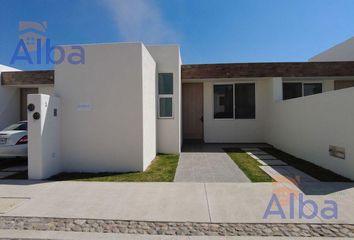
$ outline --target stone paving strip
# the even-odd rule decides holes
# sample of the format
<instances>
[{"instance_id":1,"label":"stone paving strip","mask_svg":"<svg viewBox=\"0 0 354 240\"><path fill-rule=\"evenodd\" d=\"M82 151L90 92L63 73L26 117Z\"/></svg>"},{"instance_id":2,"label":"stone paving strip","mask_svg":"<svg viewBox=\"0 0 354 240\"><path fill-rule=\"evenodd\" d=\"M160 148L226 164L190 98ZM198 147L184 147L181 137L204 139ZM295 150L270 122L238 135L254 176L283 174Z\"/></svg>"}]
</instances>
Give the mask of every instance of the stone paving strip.
<instances>
[{"instance_id":1,"label":"stone paving strip","mask_svg":"<svg viewBox=\"0 0 354 240\"><path fill-rule=\"evenodd\" d=\"M280 160L258 160L259 163L265 166L285 166L288 165L284 162Z\"/></svg>"},{"instance_id":2,"label":"stone paving strip","mask_svg":"<svg viewBox=\"0 0 354 240\"><path fill-rule=\"evenodd\" d=\"M301 182L317 182L320 181L303 172L291 166L289 166L284 162L269 154L264 152L258 148L242 148L246 153L261 164L260 168L270 176L276 181L278 181L279 177L284 177L294 179L301 179Z\"/></svg>"},{"instance_id":3,"label":"stone paving strip","mask_svg":"<svg viewBox=\"0 0 354 240\"><path fill-rule=\"evenodd\" d=\"M276 180L279 176L283 176L290 179L299 179L299 181L303 183L306 182L318 182L320 181L316 179L293 167L289 166L261 166L259 167L274 179Z\"/></svg>"},{"instance_id":4,"label":"stone paving strip","mask_svg":"<svg viewBox=\"0 0 354 240\"><path fill-rule=\"evenodd\" d=\"M0 229L11 230L25 230L48 231L86 232L112 233L131 234L164 235L193 236L273 236L296 237L354 237L354 224L321 224L265 223L254 223L250 224L244 223L209 223L187 222L160 222L138 221L112 220L82 219L48 218L24 217L6 217L2 216L0 219Z\"/></svg>"}]
</instances>

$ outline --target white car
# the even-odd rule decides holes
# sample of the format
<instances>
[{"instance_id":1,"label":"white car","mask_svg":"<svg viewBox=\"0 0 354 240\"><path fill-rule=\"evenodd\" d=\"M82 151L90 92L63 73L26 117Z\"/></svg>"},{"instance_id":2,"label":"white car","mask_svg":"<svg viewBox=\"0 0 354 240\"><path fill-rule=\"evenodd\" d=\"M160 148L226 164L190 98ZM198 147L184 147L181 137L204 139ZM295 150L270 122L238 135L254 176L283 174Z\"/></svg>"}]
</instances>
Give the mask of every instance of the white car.
<instances>
[{"instance_id":1,"label":"white car","mask_svg":"<svg viewBox=\"0 0 354 240\"><path fill-rule=\"evenodd\" d=\"M19 122L14 124L8 127L1 131L0 132L0 157L27 157L28 155L28 141L27 122L25 121L21 121Z\"/></svg>"}]
</instances>

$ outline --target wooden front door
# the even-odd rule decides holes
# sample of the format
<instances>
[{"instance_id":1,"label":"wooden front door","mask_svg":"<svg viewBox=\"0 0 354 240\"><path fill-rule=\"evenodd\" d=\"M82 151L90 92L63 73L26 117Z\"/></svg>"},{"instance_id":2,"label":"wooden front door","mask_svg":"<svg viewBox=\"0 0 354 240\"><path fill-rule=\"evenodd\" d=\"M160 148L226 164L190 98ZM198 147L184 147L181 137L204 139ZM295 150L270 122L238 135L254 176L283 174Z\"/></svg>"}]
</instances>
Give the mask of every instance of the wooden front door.
<instances>
[{"instance_id":1,"label":"wooden front door","mask_svg":"<svg viewBox=\"0 0 354 240\"><path fill-rule=\"evenodd\" d=\"M184 83L182 86L182 104L183 126L183 135L184 139L194 139L203 140L203 83Z\"/></svg>"},{"instance_id":2,"label":"wooden front door","mask_svg":"<svg viewBox=\"0 0 354 240\"><path fill-rule=\"evenodd\" d=\"M38 94L38 88L21 88L20 91L20 121L27 120L27 95L30 94Z\"/></svg>"}]
</instances>

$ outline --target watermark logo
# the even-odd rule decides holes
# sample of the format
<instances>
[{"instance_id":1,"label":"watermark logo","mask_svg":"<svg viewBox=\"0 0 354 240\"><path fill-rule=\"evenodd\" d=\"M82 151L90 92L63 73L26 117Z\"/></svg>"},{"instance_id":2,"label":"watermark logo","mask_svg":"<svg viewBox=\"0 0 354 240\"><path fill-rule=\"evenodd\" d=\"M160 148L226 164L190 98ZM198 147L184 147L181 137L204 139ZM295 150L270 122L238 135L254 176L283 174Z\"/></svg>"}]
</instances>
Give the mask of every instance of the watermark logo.
<instances>
[{"instance_id":1,"label":"watermark logo","mask_svg":"<svg viewBox=\"0 0 354 240\"><path fill-rule=\"evenodd\" d=\"M263 219L267 219L271 216L279 217L282 219L296 219L294 218L303 219L315 219L318 215L322 218L327 220L332 219L338 219L338 208L337 203L333 200L325 200L319 204L315 201L310 199L305 199L305 195L299 191L298 187L300 183L300 177L288 178L280 175L275 177L276 182L273 183L273 189L271 197L269 201L266 209L263 215Z\"/></svg>"},{"instance_id":2,"label":"watermark logo","mask_svg":"<svg viewBox=\"0 0 354 240\"><path fill-rule=\"evenodd\" d=\"M21 21L19 24L19 40L12 56L10 63L14 64L18 61L26 62L29 64L62 64L66 59L68 63L77 65L78 64L85 64L85 52L82 46L72 46L65 49L60 46L52 46L50 38L46 37L47 26L47 22L43 22Z\"/></svg>"},{"instance_id":3,"label":"watermark logo","mask_svg":"<svg viewBox=\"0 0 354 240\"><path fill-rule=\"evenodd\" d=\"M33 52L37 51L37 44L38 42L43 43L46 41L46 36L45 34L47 30L47 22L43 22L39 23L39 22L26 21L22 21L20 22L19 23L19 33L20 31L19 40L21 41L25 44L26 48L21 48L20 52L21 51L28 50L29 52Z\"/></svg>"}]
</instances>

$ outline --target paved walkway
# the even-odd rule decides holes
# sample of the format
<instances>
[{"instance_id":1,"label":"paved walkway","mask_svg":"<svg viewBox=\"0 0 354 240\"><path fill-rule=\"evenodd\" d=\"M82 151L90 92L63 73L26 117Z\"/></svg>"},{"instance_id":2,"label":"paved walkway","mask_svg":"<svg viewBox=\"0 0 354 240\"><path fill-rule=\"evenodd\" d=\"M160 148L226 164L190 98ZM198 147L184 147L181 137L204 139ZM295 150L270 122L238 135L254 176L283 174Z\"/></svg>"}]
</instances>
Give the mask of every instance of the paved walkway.
<instances>
[{"instance_id":1,"label":"paved walkway","mask_svg":"<svg viewBox=\"0 0 354 240\"><path fill-rule=\"evenodd\" d=\"M230 158L226 153L222 152L218 152L214 153L210 152L206 153L194 153L185 152L181 153L174 181L177 182L251 182L247 177Z\"/></svg>"},{"instance_id":2,"label":"paved walkway","mask_svg":"<svg viewBox=\"0 0 354 240\"><path fill-rule=\"evenodd\" d=\"M260 168L273 178L276 181L282 180L285 178L291 179L299 183L304 182L320 182L317 179L291 166L289 166L284 162L258 148L242 148L246 153L256 160L261 164Z\"/></svg>"},{"instance_id":3,"label":"paved walkway","mask_svg":"<svg viewBox=\"0 0 354 240\"><path fill-rule=\"evenodd\" d=\"M251 182L248 178L222 149L225 148L247 146L249 145L225 144L188 144L184 146L180 157L175 177L175 182ZM260 146L259 144L254 146Z\"/></svg>"}]
</instances>

